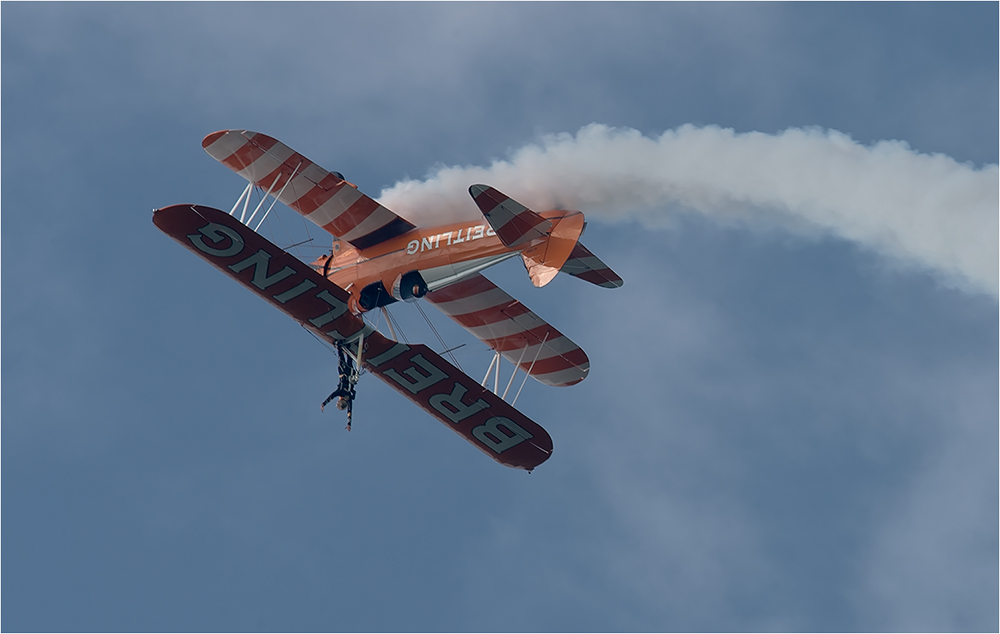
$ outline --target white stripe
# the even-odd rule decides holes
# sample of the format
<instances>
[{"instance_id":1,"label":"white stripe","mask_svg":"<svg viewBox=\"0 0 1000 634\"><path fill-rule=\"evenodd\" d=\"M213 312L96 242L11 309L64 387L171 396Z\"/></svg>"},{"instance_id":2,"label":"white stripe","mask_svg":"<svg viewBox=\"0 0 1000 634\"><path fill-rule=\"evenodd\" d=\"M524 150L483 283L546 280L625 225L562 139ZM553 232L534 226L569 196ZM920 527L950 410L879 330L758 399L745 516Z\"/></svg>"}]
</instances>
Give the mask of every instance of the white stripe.
<instances>
[{"instance_id":1,"label":"white stripe","mask_svg":"<svg viewBox=\"0 0 1000 634\"><path fill-rule=\"evenodd\" d=\"M392 222L397 216L383 207L379 205L363 220L345 234L342 239L349 241L365 236Z\"/></svg>"},{"instance_id":2,"label":"white stripe","mask_svg":"<svg viewBox=\"0 0 1000 634\"><path fill-rule=\"evenodd\" d=\"M317 185L331 173L329 172L315 163L312 163L301 170L302 176L314 184Z\"/></svg>"},{"instance_id":3,"label":"white stripe","mask_svg":"<svg viewBox=\"0 0 1000 634\"><path fill-rule=\"evenodd\" d=\"M205 148L206 152L215 159L220 162L224 159L230 156L244 145L248 143L247 139L241 135L239 131L228 131L209 146Z\"/></svg>"},{"instance_id":4,"label":"white stripe","mask_svg":"<svg viewBox=\"0 0 1000 634\"><path fill-rule=\"evenodd\" d=\"M511 199L509 199L486 214L495 230L499 232L516 217L528 209ZM521 208L518 211L517 207Z\"/></svg>"},{"instance_id":5,"label":"white stripe","mask_svg":"<svg viewBox=\"0 0 1000 634\"><path fill-rule=\"evenodd\" d=\"M280 201L298 212L297 200L317 186L314 182L305 176L300 172L296 171L292 180L281 192ZM291 169L295 169L294 165Z\"/></svg>"},{"instance_id":6,"label":"white stripe","mask_svg":"<svg viewBox=\"0 0 1000 634\"><path fill-rule=\"evenodd\" d=\"M516 336L530 330L549 325L534 314L519 316L515 319L498 310L497 314L501 319L483 325L467 328L468 331L481 340ZM542 338L531 338L540 342Z\"/></svg>"},{"instance_id":7,"label":"white stripe","mask_svg":"<svg viewBox=\"0 0 1000 634\"><path fill-rule=\"evenodd\" d=\"M360 191L345 185L335 195L309 215L305 217L322 228L340 216L340 215L363 195Z\"/></svg>"},{"instance_id":8,"label":"white stripe","mask_svg":"<svg viewBox=\"0 0 1000 634\"><path fill-rule=\"evenodd\" d=\"M529 324L519 323L505 316L498 310L499 320L480 326L465 328L474 336L482 341L492 340L517 336L529 330L533 329ZM546 325L544 321L540 320L534 327ZM530 339L540 341L540 339L533 337Z\"/></svg>"},{"instance_id":9,"label":"white stripe","mask_svg":"<svg viewBox=\"0 0 1000 634\"><path fill-rule=\"evenodd\" d=\"M459 316L491 308L498 308L507 306L516 301L501 289L494 286L493 288L475 295L469 296L446 302L437 303L431 300L442 312L452 316Z\"/></svg>"},{"instance_id":10,"label":"white stripe","mask_svg":"<svg viewBox=\"0 0 1000 634\"><path fill-rule=\"evenodd\" d=\"M578 345L563 335L559 334L546 340L541 352L538 352L539 346L542 345L540 340L533 337L538 343L527 346L528 349L522 362L525 366L529 365L532 359L538 354L538 361L546 360L553 357L565 355L580 349ZM507 355L515 356L514 362L519 356L523 347L501 353Z\"/></svg>"},{"instance_id":11,"label":"white stripe","mask_svg":"<svg viewBox=\"0 0 1000 634\"><path fill-rule=\"evenodd\" d=\"M607 265L595 256L590 256L588 257L569 259L562 269L565 272L580 270L579 271L608 269Z\"/></svg>"},{"instance_id":12,"label":"white stripe","mask_svg":"<svg viewBox=\"0 0 1000 634\"><path fill-rule=\"evenodd\" d=\"M279 143L277 144L244 169L236 173L250 181L256 182L273 172L286 160L294 153L290 148ZM291 169L295 169L293 165Z\"/></svg>"}]
</instances>

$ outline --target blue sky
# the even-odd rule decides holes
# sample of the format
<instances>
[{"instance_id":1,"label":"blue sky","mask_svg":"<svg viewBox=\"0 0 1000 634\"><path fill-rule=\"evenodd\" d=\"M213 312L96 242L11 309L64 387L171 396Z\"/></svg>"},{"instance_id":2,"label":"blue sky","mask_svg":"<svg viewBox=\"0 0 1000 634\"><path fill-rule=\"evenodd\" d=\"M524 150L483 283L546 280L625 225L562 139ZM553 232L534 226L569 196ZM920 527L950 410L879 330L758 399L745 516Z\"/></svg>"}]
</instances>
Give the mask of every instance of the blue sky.
<instances>
[{"instance_id":1,"label":"blue sky","mask_svg":"<svg viewBox=\"0 0 1000 634\"><path fill-rule=\"evenodd\" d=\"M654 220L590 209L586 245L625 278L625 287L611 291L561 277L539 291L513 261L487 275L582 346L592 359L591 377L572 389L528 385L517 406L552 433L555 455L532 475L501 468L372 378L360 384L354 432L319 405L335 381L335 357L299 327L161 235L150 222L151 209L182 202L231 207L243 182L203 153L200 138L218 129L247 128L275 136L373 195L448 166L487 166L547 137L597 123L654 137L687 124L777 135L790 128L836 129L864 147L886 140L905 141L913 154L945 154L969 172L987 173L998 160L997 4L54 4L2 4L4 323L2 461L3 630L254 630L411 631L996 630L998 626L997 297L961 286L936 271L833 232L747 217L737 223L665 206ZM472 376L486 371L488 351L425 308ZM395 311L410 339L437 345L418 313L406 305Z\"/></svg>"}]
</instances>

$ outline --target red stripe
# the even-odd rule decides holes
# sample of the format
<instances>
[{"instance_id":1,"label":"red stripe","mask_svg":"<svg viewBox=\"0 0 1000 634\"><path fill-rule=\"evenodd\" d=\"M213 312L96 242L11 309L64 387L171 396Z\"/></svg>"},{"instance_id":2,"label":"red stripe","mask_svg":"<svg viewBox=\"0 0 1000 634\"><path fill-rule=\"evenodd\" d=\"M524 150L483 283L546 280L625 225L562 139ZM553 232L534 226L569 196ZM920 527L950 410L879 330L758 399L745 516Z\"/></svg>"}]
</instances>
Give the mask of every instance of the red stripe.
<instances>
[{"instance_id":1,"label":"red stripe","mask_svg":"<svg viewBox=\"0 0 1000 634\"><path fill-rule=\"evenodd\" d=\"M205 137L202 142L202 146L206 150L219 139L230 132L227 130L222 130L210 134Z\"/></svg>"},{"instance_id":2,"label":"red stripe","mask_svg":"<svg viewBox=\"0 0 1000 634\"><path fill-rule=\"evenodd\" d=\"M442 303L467 298L497 288L493 283L481 275L475 275L475 276L448 286L427 295L427 298L434 303Z\"/></svg>"},{"instance_id":3,"label":"red stripe","mask_svg":"<svg viewBox=\"0 0 1000 634\"><path fill-rule=\"evenodd\" d=\"M466 328L472 328L491 324L513 318L530 312L524 305L515 300L511 300L509 304L494 306L458 315L449 315L456 321Z\"/></svg>"},{"instance_id":4,"label":"red stripe","mask_svg":"<svg viewBox=\"0 0 1000 634\"><path fill-rule=\"evenodd\" d=\"M567 353L545 359L539 359L529 373L533 376L548 374L576 367L581 368L586 367L589 363L589 359L582 349L578 348ZM531 361L529 360L521 363L520 367L526 371L531 367Z\"/></svg>"},{"instance_id":5,"label":"red stripe","mask_svg":"<svg viewBox=\"0 0 1000 634\"><path fill-rule=\"evenodd\" d=\"M368 218L379 206L376 201L362 194L362 196L346 210L324 227L332 234L340 236L344 236L354 229L362 222Z\"/></svg>"},{"instance_id":6,"label":"red stripe","mask_svg":"<svg viewBox=\"0 0 1000 634\"><path fill-rule=\"evenodd\" d=\"M484 214L488 213L492 211L503 202L507 200L506 196L491 187L487 187L477 198L473 199ZM493 204L487 209L488 202Z\"/></svg>"},{"instance_id":7,"label":"red stripe","mask_svg":"<svg viewBox=\"0 0 1000 634\"><path fill-rule=\"evenodd\" d=\"M289 179L293 173L300 174L307 167L313 163L310 160L297 153L293 153L285 162L281 164L270 173L258 179L255 183L262 188L272 188L272 193L277 194Z\"/></svg>"},{"instance_id":8,"label":"red stripe","mask_svg":"<svg viewBox=\"0 0 1000 634\"><path fill-rule=\"evenodd\" d=\"M588 249L578 242L574 247L570 255L570 260L580 259L593 256L593 253Z\"/></svg>"},{"instance_id":9,"label":"red stripe","mask_svg":"<svg viewBox=\"0 0 1000 634\"><path fill-rule=\"evenodd\" d=\"M503 352L522 349L526 345L538 345L544 340L547 345L564 336L549 324L544 322L539 327L493 339L482 339L482 341L494 349Z\"/></svg>"},{"instance_id":10,"label":"red stripe","mask_svg":"<svg viewBox=\"0 0 1000 634\"><path fill-rule=\"evenodd\" d=\"M329 173L319 183L294 202L294 208L304 215L308 215L330 200L336 193L346 186L346 182Z\"/></svg>"},{"instance_id":11,"label":"red stripe","mask_svg":"<svg viewBox=\"0 0 1000 634\"><path fill-rule=\"evenodd\" d=\"M610 271L610 269L604 269L600 271L588 270L580 273L576 273L575 276L586 281L596 284L607 283L615 280L615 278L608 275L604 271Z\"/></svg>"},{"instance_id":12,"label":"red stripe","mask_svg":"<svg viewBox=\"0 0 1000 634\"><path fill-rule=\"evenodd\" d=\"M503 242L510 243L514 242L541 224L546 221L530 210L526 210L508 220L501 229L497 232Z\"/></svg>"},{"instance_id":13,"label":"red stripe","mask_svg":"<svg viewBox=\"0 0 1000 634\"><path fill-rule=\"evenodd\" d=\"M262 135L260 139L256 137L249 139L238 149L229 156L219 161L234 171L238 172L243 170L263 155L268 150L276 144L278 140Z\"/></svg>"}]
</instances>

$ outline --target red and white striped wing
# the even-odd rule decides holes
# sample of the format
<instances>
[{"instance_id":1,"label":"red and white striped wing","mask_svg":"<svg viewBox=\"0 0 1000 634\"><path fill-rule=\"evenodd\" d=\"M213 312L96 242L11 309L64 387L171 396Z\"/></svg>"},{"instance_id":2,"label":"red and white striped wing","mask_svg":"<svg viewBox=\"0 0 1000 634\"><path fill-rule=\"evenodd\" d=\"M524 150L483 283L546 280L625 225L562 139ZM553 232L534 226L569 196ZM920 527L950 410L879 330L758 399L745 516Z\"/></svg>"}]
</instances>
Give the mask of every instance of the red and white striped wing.
<instances>
[{"instance_id":1,"label":"red and white striped wing","mask_svg":"<svg viewBox=\"0 0 1000 634\"><path fill-rule=\"evenodd\" d=\"M605 288L617 288L623 286L623 280L608 266L579 242L575 246L568 259L560 270L571 275Z\"/></svg>"},{"instance_id":2,"label":"red and white striped wing","mask_svg":"<svg viewBox=\"0 0 1000 634\"><path fill-rule=\"evenodd\" d=\"M589 360L583 350L572 341L483 276L476 275L426 295L426 299L473 335L543 384L555 386L568 386L582 381L589 373Z\"/></svg>"},{"instance_id":3,"label":"red and white striped wing","mask_svg":"<svg viewBox=\"0 0 1000 634\"><path fill-rule=\"evenodd\" d=\"M282 202L331 234L363 249L413 229L414 225L385 208L339 176L324 169L274 138L259 133L242 130L226 130L207 135L202 144L208 154L244 178L276 196Z\"/></svg>"}]
</instances>

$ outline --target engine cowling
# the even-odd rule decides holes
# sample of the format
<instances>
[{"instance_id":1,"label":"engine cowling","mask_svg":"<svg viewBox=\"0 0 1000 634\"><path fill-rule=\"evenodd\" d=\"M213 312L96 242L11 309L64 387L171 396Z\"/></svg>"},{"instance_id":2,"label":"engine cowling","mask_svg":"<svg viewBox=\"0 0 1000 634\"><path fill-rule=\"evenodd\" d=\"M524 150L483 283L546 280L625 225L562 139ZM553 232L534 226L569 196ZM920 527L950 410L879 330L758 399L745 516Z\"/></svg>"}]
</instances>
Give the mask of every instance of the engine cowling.
<instances>
[{"instance_id":1,"label":"engine cowling","mask_svg":"<svg viewBox=\"0 0 1000 634\"><path fill-rule=\"evenodd\" d=\"M392 303L396 301L385 288L382 282L380 281L368 285L363 288L358 295L355 301L352 295L353 304L352 309L359 308L361 312L366 312Z\"/></svg>"},{"instance_id":2,"label":"engine cowling","mask_svg":"<svg viewBox=\"0 0 1000 634\"><path fill-rule=\"evenodd\" d=\"M425 295L428 289L427 285L418 271L412 271L398 275L395 279L392 286L391 293L393 299L410 302L414 302Z\"/></svg>"}]
</instances>

